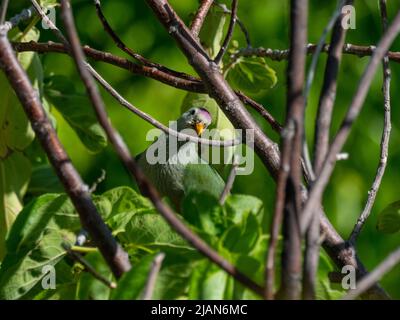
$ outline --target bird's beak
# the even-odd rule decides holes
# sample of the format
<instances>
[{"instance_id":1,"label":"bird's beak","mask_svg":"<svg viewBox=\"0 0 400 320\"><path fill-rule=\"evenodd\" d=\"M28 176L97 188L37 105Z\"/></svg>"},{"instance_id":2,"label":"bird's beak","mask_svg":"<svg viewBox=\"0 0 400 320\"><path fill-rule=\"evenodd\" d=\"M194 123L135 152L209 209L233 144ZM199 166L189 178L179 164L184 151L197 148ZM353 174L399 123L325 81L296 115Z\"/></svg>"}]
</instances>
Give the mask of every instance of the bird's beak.
<instances>
[{"instance_id":1,"label":"bird's beak","mask_svg":"<svg viewBox=\"0 0 400 320\"><path fill-rule=\"evenodd\" d=\"M205 127L204 123L200 122L196 122L195 125L195 130L198 136L201 136L205 128Z\"/></svg>"}]
</instances>

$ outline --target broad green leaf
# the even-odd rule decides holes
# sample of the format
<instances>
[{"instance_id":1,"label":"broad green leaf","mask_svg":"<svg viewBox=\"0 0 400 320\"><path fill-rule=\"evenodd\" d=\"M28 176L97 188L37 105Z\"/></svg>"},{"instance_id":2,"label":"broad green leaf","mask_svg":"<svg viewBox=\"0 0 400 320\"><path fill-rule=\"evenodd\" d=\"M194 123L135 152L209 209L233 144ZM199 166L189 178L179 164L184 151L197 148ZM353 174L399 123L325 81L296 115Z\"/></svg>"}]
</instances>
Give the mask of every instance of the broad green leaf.
<instances>
[{"instance_id":1,"label":"broad green leaf","mask_svg":"<svg viewBox=\"0 0 400 320\"><path fill-rule=\"evenodd\" d=\"M259 223L263 222L262 221L263 211L263 202L259 199L253 196L249 195L236 194L232 194L226 199L224 207L226 208L227 215L235 224L240 223L244 219L246 215L251 213L256 216Z\"/></svg>"},{"instance_id":2,"label":"broad green leaf","mask_svg":"<svg viewBox=\"0 0 400 320\"><path fill-rule=\"evenodd\" d=\"M22 297L39 284L44 275L43 272L43 267L50 265L56 265L65 255L65 251L62 246L62 243L66 243L73 244L75 240L75 233L79 231L80 227L80 222L72 204L66 195L60 195L50 194L39 197L26 206L19 214L10 232L7 242L7 254L3 261L0 271L0 299L17 299Z\"/></svg>"},{"instance_id":3,"label":"broad green leaf","mask_svg":"<svg viewBox=\"0 0 400 320\"><path fill-rule=\"evenodd\" d=\"M151 267L154 259L156 255L152 254L144 257L135 265L132 268L129 272L125 273L117 283L117 287L111 294L111 300L135 300L141 298L141 294L146 284Z\"/></svg>"},{"instance_id":4,"label":"broad green leaf","mask_svg":"<svg viewBox=\"0 0 400 320\"><path fill-rule=\"evenodd\" d=\"M0 261L2 260L6 252L5 242L6 236L18 214L22 209L23 205L22 200L27 188L31 172L30 163L21 152L12 152L9 156L4 159L0 159Z\"/></svg>"},{"instance_id":5,"label":"broad green leaf","mask_svg":"<svg viewBox=\"0 0 400 320\"><path fill-rule=\"evenodd\" d=\"M248 214L246 218L239 224L233 226L226 230L221 240L224 247L233 253L247 253L251 251L254 247L260 235L261 230L256 218L253 214Z\"/></svg>"},{"instance_id":6,"label":"broad green leaf","mask_svg":"<svg viewBox=\"0 0 400 320\"><path fill-rule=\"evenodd\" d=\"M227 78L228 82L236 89L252 95L260 93L274 87L277 82L276 72L268 66L264 58L256 57L241 57L230 66L228 71Z\"/></svg>"},{"instance_id":7,"label":"broad green leaf","mask_svg":"<svg viewBox=\"0 0 400 320\"><path fill-rule=\"evenodd\" d=\"M97 279L91 274L85 271L81 271L80 276L78 282L77 298L80 300L108 300L110 295L111 289L102 282ZM102 256L99 252L92 252L84 256L85 261L86 261L93 267L96 272L100 274L112 282L113 276L111 272L109 267Z\"/></svg>"},{"instance_id":8,"label":"broad green leaf","mask_svg":"<svg viewBox=\"0 0 400 320\"><path fill-rule=\"evenodd\" d=\"M107 144L106 134L97 121L97 119L90 102L87 96L76 91L73 83L68 79L66 77L54 75L45 80L45 84L44 91L46 99L56 108L71 127L76 133L78 137L88 150L95 153L101 151Z\"/></svg>"},{"instance_id":9,"label":"broad green leaf","mask_svg":"<svg viewBox=\"0 0 400 320\"><path fill-rule=\"evenodd\" d=\"M229 286L228 276L226 272L222 270L208 260L203 260L198 263L194 269L192 276L190 280L189 293L189 299L211 300L215 300L232 299L233 294L231 286Z\"/></svg>"},{"instance_id":10,"label":"broad green leaf","mask_svg":"<svg viewBox=\"0 0 400 320\"><path fill-rule=\"evenodd\" d=\"M183 209L182 214L189 223L198 228L212 235L219 235L229 226L229 222L225 216L223 208L219 206L217 199L207 193L203 192L196 193L192 192L186 197L185 197L182 205Z\"/></svg>"},{"instance_id":11,"label":"broad green leaf","mask_svg":"<svg viewBox=\"0 0 400 320\"><path fill-rule=\"evenodd\" d=\"M42 8L48 8L56 6L58 3L58 1L56 0L40 0L39 2Z\"/></svg>"},{"instance_id":12,"label":"broad green leaf","mask_svg":"<svg viewBox=\"0 0 400 320\"><path fill-rule=\"evenodd\" d=\"M400 201L395 201L397 202L392 203L389 205L379 214L377 224L377 230L383 233L395 233L399 231L400 229Z\"/></svg>"},{"instance_id":13,"label":"broad green leaf","mask_svg":"<svg viewBox=\"0 0 400 320\"><path fill-rule=\"evenodd\" d=\"M47 193L62 193L64 190L58 178L55 173L53 168L47 164L37 166L32 169L32 174L31 179L29 184L28 193L38 196Z\"/></svg>"}]
</instances>

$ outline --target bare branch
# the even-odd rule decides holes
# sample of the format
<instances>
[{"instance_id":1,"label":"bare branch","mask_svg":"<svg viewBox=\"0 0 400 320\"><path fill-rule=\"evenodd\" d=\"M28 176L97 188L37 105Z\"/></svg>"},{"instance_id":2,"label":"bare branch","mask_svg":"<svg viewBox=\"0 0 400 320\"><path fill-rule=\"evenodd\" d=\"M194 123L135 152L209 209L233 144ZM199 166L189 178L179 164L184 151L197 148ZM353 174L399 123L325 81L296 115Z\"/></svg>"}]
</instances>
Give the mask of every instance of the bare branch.
<instances>
[{"instance_id":1,"label":"bare branch","mask_svg":"<svg viewBox=\"0 0 400 320\"><path fill-rule=\"evenodd\" d=\"M233 34L234 29L236 22L237 16L238 0L232 0L232 5L230 22L229 24L227 33L221 47L214 60L215 65L219 65L226 51L227 50Z\"/></svg>"},{"instance_id":2,"label":"bare branch","mask_svg":"<svg viewBox=\"0 0 400 320\"><path fill-rule=\"evenodd\" d=\"M126 145L118 133L112 126L108 119L103 102L97 89L91 74L88 70L85 62L85 58L76 30L70 6L68 0L62 0L62 14L63 18L71 45L71 52L73 56L80 75L84 83L97 115L99 122L105 131L107 136L121 160L135 179L139 187L143 192L152 202L155 207L171 226L174 230L190 243L195 248L245 286L261 295L264 289L239 271L213 249L208 246L204 241L190 230L162 200L158 192L144 175L137 164L131 156L129 151Z\"/></svg>"},{"instance_id":3,"label":"bare branch","mask_svg":"<svg viewBox=\"0 0 400 320\"><path fill-rule=\"evenodd\" d=\"M65 189L72 201L80 217L83 227L87 230L98 247L116 277L120 277L122 274L130 269L130 263L127 255L112 236L110 231L103 221L98 213L96 208L91 200L88 188L83 182L80 177L62 146L49 120L36 92L33 88L26 73L18 62L13 50L6 36L6 32L0 33L0 65L3 70L20 101L36 135L56 172Z\"/></svg>"},{"instance_id":4,"label":"bare branch","mask_svg":"<svg viewBox=\"0 0 400 320\"><path fill-rule=\"evenodd\" d=\"M278 293L280 298L293 300L300 298L301 282L301 240L298 223L301 210L301 197L302 171L301 160L304 131L304 110L305 106L304 91L306 53L304 49L307 41L308 0L292 0L290 11L290 50L287 77L287 112L285 129L282 134L282 160L280 173L285 179L278 179L277 194L276 207L284 212L276 210L275 214L283 217L283 238L281 282L281 286Z\"/></svg>"},{"instance_id":5,"label":"bare branch","mask_svg":"<svg viewBox=\"0 0 400 320\"><path fill-rule=\"evenodd\" d=\"M395 38L400 31L400 12L398 12L393 22L383 36L375 50L367 67L361 79L356 93L345 117L333 142L332 143L318 177L315 181L311 190L307 201L304 206L301 224L301 230L303 234L306 231L314 211L317 210L319 204L324 190L328 182L336 162L336 156L341 150L350 132L351 126L358 116L362 108L363 104L379 62L384 56Z\"/></svg>"},{"instance_id":6,"label":"bare branch","mask_svg":"<svg viewBox=\"0 0 400 320\"><path fill-rule=\"evenodd\" d=\"M201 0L201 3L199 8L191 24L190 28L192 33L194 37L198 38L199 35L204 22L208 12L212 5L214 1L215 0Z\"/></svg>"},{"instance_id":7,"label":"bare branch","mask_svg":"<svg viewBox=\"0 0 400 320\"><path fill-rule=\"evenodd\" d=\"M240 56L256 56L265 57L275 61L287 60L289 55L289 50L280 50L260 47L254 48L249 47L239 50L236 54L232 55L236 58ZM363 57L370 56L374 53L375 46L364 46L347 43L343 47L343 54L355 55L361 58ZM389 50L388 55L390 60L395 62L400 63L400 52L390 52ZM313 54L317 48L317 44L307 44L307 54ZM327 53L329 52L330 44L325 44L322 48L322 52Z\"/></svg>"},{"instance_id":8,"label":"bare branch","mask_svg":"<svg viewBox=\"0 0 400 320\"><path fill-rule=\"evenodd\" d=\"M2 4L0 10L0 25L2 25L5 21L7 11L9 2L9 0L2 0Z\"/></svg>"},{"instance_id":9,"label":"bare branch","mask_svg":"<svg viewBox=\"0 0 400 320\"><path fill-rule=\"evenodd\" d=\"M80 253L73 251L69 245L65 244L63 244L63 248L67 251L68 255L75 260L83 265L86 271L88 272L95 278L104 284L108 287L114 290L117 286L115 282L111 281L104 276L99 273L89 262L84 259Z\"/></svg>"},{"instance_id":10,"label":"bare branch","mask_svg":"<svg viewBox=\"0 0 400 320\"><path fill-rule=\"evenodd\" d=\"M332 36L331 45L329 46L328 57L326 65L323 85L319 101L314 142L314 169L317 175L319 173L326 156L329 146L329 135L332 115L336 94L338 69L339 70L345 38L347 30L341 26L342 16L337 19ZM353 0L348 0L345 4L351 4Z\"/></svg>"},{"instance_id":11,"label":"bare branch","mask_svg":"<svg viewBox=\"0 0 400 320\"><path fill-rule=\"evenodd\" d=\"M232 165L227 181L223 190L223 191L220 196L219 203L221 206L224 205L226 199L230 192L232 188L236 177L237 171L237 169L239 165L238 160L236 155L234 155L233 158Z\"/></svg>"},{"instance_id":12,"label":"bare branch","mask_svg":"<svg viewBox=\"0 0 400 320\"><path fill-rule=\"evenodd\" d=\"M112 28L105 17L102 11L101 6L100 0L94 0L94 4L96 9L96 12L102 24L104 29L110 36L114 42L117 46L119 48L133 58L144 65L151 68L155 68L166 73L170 75L179 77L185 79L193 80L193 77L184 73L173 70L166 67L157 63L152 62L139 54L134 52L133 50L126 46L126 45L120 38Z\"/></svg>"},{"instance_id":13,"label":"bare branch","mask_svg":"<svg viewBox=\"0 0 400 320\"><path fill-rule=\"evenodd\" d=\"M165 257L165 253L159 253L155 257L151 267L143 293L142 300L152 300L154 290L158 274L161 268L162 263Z\"/></svg>"},{"instance_id":14,"label":"bare branch","mask_svg":"<svg viewBox=\"0 0 400 320\"><path fill-rule=\"evenodd\" d=\"M386 168L388 155L391 126L391 104L390 93L391 73L388 56L383 57L383 85L382 87L384 99L384 120L383 129L380 146L380 159L376 174L372 185L368 193L368 197L364 209L360 215L348 240L354 245L357 238L363 226L370 214ZM386 0L380 0L381 19L384 33L387 30L388 22L386 4Z\"/></svg>"},{"instance_id":15,"label":"bare branch","mask_svg":"<svg viewBox=\"0 0 400 320\"><path fill-rule=\"evenodd\" d=\"M395 266L400 263L400 248L399 248L393 252L382 262L371 272L360 280L357 284L357 288L348 292L341 300L351 300L355 299L362 294L376 283L387 273Z\"/></svg>"},{"instance_id":16,"label":"bare branch","mask_svg":"<svg viewBox=\"0 0 400 320\"><path fill-rule=\"evenodd\" d=\"M5 30L9 31L15 27L20 23L24 21L29 19L35 15L35 11L33 7L33 6L27 9L24 9L18 14L11 18L10 19L9 21L5 21L3 26L2 26Z\"/></svg>"},{"instance_id":17,"label":"bare branch","mask_svg":"<svg viewBox=\"0 0 400 320\"><path fill-rule=\"evenodd\" d=\"M154 72L154 68L138 65L130 61L111 54L93 49L84 45L83 50L86 55L98 61L109 63L127 70L131 72L147 76L172 86L192 92L196 92L205 93L205 88L201 81L195 78L191 81L176 77L170 78L168 74L161 72ZM231 140L227 140L222 142L218 141L195 137L179 133L165 126L134 106L126 100L99 75L97 76L91 71L93 75L100 84L125 107L143 119L161 130L179 138L203 144L208 144L216 146L231 146L239 143L239 141ZM29 51L42 52L51 52L64 53L69 54L64 45L52 42L44 43L37 43L32 41L27 43L13 43L14 49L19 52ZM237 90L238 97L245 103L257 111L271 126L275 130L279 132L281 130L281 126L276 120L263 106Z\"/></svg>"}]
</instances>

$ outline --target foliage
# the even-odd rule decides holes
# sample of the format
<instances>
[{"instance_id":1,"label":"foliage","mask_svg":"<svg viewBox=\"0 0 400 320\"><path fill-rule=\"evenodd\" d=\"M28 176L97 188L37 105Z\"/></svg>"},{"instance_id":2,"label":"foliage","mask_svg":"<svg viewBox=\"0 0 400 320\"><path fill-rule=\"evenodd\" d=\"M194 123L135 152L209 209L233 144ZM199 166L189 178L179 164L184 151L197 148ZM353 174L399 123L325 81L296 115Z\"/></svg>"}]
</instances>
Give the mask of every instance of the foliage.
<instances>
[{"instance_id":1,"label":"foliage","mask_svg":"<svg viewBox=\"0 0 400 320\"><path fill-rule=\"evenodd\" d=\"M117 239L129 253L133 269L117 281L117 289L111 289L96 279L66 253L63 244L74 245L80 225L77 213L65 194L37 141L14 92L0 72L0 299L140 299L152 261L157 253L164 252L166 256L159 274L153 297L159 299L256 299L260 298L203 257L169 226L147 199L137 193L123 168L107 146L105 134L97 122L71 61L66 56L19 53L18 59L27 71L73 162L88 182L95 181L101 168L105 168L108 178L98 186L94 200L103 218ZM193 192L185 198L181 219L223 256L254 281L262 283L268 236L267 232L273 204L274 186L258 161L252 176L237 178L233 191L222 207L215 198L206 194ZM352 152L343 166L339 164L331 184L325 206L331 220L342 235L348 233L361 210L370 181L376 169L382 114L380 85L379 81L373 84L366 109L356 124L354 135L345 147ZM95 64L101 74L121 91L128 100L138 104L147 112L165 123L192 106L204 105L211 111L214 120L213 127L233 129L232 125L209 95L181 92L116 69ZM193 72L166 33L156 31L156 22L143 3L119 1L104 2L104 8L116 30L124 30L121 35L130 47L153 60L188 73ZM228 54L222 63L226 78L235 89L257 97L277 119L282 119L285 111L285 64L254 57L247 57L232 61ZM253 1L242 1L238 13L250 31L253 44L277 48L287 48L287 9L282 1L269 2L267 6L256 6ZM397 202L383 208L398 197L397 184L399 173L396 166L400 160L398 122L394 126L388 169L392 173L386 176L370 219L375 222L378 230L387 233L399 232L399 206ZM144 138L149 126L120 108L115 101L103 94L112 121L122 134L135 154L148 145ZM100 50L118 52L100 27L90 2L77 2L75 12L81 40ZM376 232L375 223L366 224L358 245L360 257L369 266L374 266L398 245L398 238L381 235ZM350 101L364 62L357 57L345 56L339 78L339 93L335 107L338 115L333 124L333 133ZM379 38L376 13L375 0L366 0L366 6L360 9L358 30L349 31L348 42L375 44ZM213 56L218 52L226 27L226 16L219 10L213 10L201 34L203 44ZM322 251L318 272L317 299L336 299L343 294L339 286L330 284L328 273L336 269ZM36 29L32 19L10 35L16 41L55 40L48 30ZM318 39L332 8L320 6L319 1L311 1L310 14L319 13L310 32L310 42ZM110 280L116 281L98 250L82 255L96 271ZM42 289L43 265L54 265L57 277L56 290ZM387 276L382 283L394 297L399 298L398 269ZM307 110L307 129L313 121L319 90L312 89ZM197 1L171 1L184 18L196 7ZM238 43L230 53L245 45L242 34L236 29L233 37ZM16 14L28 3L12 1L9 10ZM321 87L322 63L316 74L315 89ZM400 68L394 64L392 75L395 87ZM56 0L42 0L41 5L55 6ZM278 137L265 125L263 129L273 138ZM235 136L231 131L221 139L231 139ZM395 120L399 115L398 108L393 111ZM311 130L306 131L311 142ZM400 49L398 42L393 50Z\"/></svg>"}]
</instances>

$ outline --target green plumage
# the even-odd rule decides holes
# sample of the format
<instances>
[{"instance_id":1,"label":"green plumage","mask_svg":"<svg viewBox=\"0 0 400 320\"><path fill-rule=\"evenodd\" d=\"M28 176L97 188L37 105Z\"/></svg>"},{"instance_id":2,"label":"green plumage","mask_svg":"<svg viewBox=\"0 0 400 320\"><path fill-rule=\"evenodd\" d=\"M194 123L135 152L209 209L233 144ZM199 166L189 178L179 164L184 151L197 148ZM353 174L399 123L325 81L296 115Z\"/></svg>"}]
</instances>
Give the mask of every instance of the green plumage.
<instances>
[{"instance_id":1,"label":"green plumage","mask_svg":"<svg viewBox=\"0 0 400 320\"><path fill-rule=\"evenodd\" d=\"M199 157L197 144L190 142L178 142L177 150L171 151L169 147L170 139L174 139L174 137L167 137L164 132L153 144L142 153L136 157L139 165L145 174L155 186L162 196L167 196L174 204L179 211L184 196L191 192L205 192L218 199L223 190L225 183L219 174L207 163ZM194 123L202 122L206 128L211 122L211 118L208 112L200 108L192 108L181 116L177 122L177 127L178 131L192 128ZM153 150L157 150L156 155L165 150L166 156L165 161L158 163L154 163L150 160Z\"/></svg>"}]
</instances>

